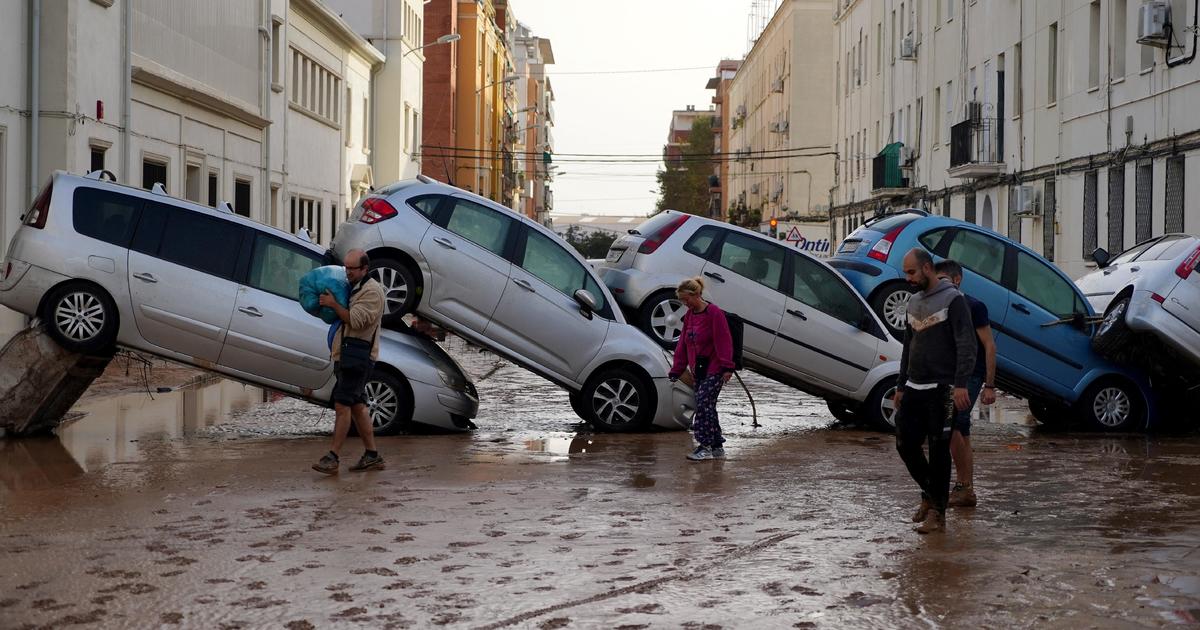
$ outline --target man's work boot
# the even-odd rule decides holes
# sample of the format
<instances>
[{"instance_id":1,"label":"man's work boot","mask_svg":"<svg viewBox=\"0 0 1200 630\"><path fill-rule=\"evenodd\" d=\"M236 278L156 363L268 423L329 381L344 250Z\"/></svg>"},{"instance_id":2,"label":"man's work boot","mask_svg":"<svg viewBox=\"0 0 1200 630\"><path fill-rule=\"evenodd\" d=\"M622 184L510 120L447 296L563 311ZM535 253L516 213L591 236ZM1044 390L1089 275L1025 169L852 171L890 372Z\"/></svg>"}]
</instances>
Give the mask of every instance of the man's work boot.
<instances>
[{"instance_id":1,"label":"man's work boot","mask_svg":"<svg viewBox=\"0 0 1200 630\"><path fill-rule=\"evenodd\" d=\"M950 494L948 502L948 507L975 507L977 504L977 498L973 486L964 486L960 484L956 484Z\"/></svg>"},{"instance_id":2,"label":"man's work boot","mask_svg":"<svg viewBox=\"0 0 1200 630\"><path fill-rule=\"evenodd\" d=\"M914 531L920 534L927 534L944 531L945 527L945 522L943 513L937 509L931 508L928 511L924 520L914 528Z\"/></svg>"},{"instance_id":3,"label":"man's work boot","mask_svg":"<svg viewBox=\"0 0 1200 630\"><path fill-rule=\"evenodd\" d=\"M912 522L917 523L924 521L929 511L932 507L932 504L927 499L923 498L917 510L911 518Z\"/></svg>"},{"instance_id":4,"label":"man's work boot","mask_svg":"<svg viewBox=\"0 0 1200 630\"><path fill-rule=\"evenodd\" d=\"M312 469L318 472L328 475L333 475L338 473L339 465L339 459L331 452L322 457L317 463L312 466Z\"/></svg>"},{"instance_id":5,"label":"man's work boot","mask_svg":"<svg viewBox=\"0 0 1200 630\"><path fill-rule=\"evenodd\" d=\"M384 467L384 459L376 453L375 455L364 453L358 462L350 467L350 470L355 472L364 471L372 469L380 469Z\"/></svg>"}]
</instances>

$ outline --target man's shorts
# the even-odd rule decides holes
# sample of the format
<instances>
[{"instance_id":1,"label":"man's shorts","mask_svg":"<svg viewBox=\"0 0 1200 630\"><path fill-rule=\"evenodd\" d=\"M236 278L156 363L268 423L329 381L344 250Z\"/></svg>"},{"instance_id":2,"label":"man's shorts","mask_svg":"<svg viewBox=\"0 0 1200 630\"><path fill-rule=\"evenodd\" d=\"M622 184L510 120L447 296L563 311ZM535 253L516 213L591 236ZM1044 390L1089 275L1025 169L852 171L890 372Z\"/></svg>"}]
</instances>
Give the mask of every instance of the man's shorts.
<instances>
[{"instance_id":1,"label":"man's shorts","mask_svg":"<svg viewBox=\"0 0 1200 630\"><path fill-rule=\"evenodd\" d=\"M360 368L352 368L344 369L339 361L335 366L336 381L332 395L333 403L348 406L353 406L359 404L367 404L365 392L365 387L370 375L373 364Z\"/></svg>"},{"instance_id":2,"label":"man's shorts","mask_svg":"<svg viewBox=\"0 0 1200 630\"><path fill-rule=\"evenodd\" d=\"M971 426L971 412L981 392L984 378L972 375L968 380L967 389L971 405L964 411L956 412L953 422L952 429L959 432L964 437L969 437Z\"/></svg>"}]
</instances>

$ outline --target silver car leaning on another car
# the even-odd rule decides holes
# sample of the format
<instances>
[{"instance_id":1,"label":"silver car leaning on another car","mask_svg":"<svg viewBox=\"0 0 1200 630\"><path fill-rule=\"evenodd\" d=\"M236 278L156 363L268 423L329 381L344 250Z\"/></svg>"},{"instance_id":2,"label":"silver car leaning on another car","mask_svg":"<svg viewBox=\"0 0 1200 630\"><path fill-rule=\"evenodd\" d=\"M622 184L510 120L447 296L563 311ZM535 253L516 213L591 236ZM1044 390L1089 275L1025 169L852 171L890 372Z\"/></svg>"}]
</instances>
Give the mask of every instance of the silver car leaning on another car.
<instances>
[{"instance_id":1,"label":"silver car leaning on another car","mask_svg":"<svg viewBox=\"0 0 1200 630\"><path fill-rule=\"evenodd\" d=\"M684 308L673 291L682 279L699 276L704 278L706 298L744 319L744 361L750 369L826 400L831 412L839 419L864 419L882 427L893 426L894 406L891 401L902 348L900 342L888 334L881 321L840 274L818 259L766 236L733 225L675 211L663 211L612 243L606 262L599 267L600 276L645 333L664 347L674 348L681 332Z\"/></svg>"},{"instance_id":2,"label":"silver car leaning on another car","mask_svg":"<svg viewBox=\"0 0 1200 630\"><path fill-rule=\"evenodd\" d=\"M1111 259L1105 249L1098 249L1092 256L1100 269L1079 279L1077 283L1097 313L1105 313L1092 341L1096 350L1117 360L1127 358L1131 345L1136 345L1135 335L1153 334L1182 357L1200 368L1200 271L1200 238L1184 234L1167 234L1140 243ZM1162 364L1162 357L1145 357L1149 362Z\"/></svg>"},{"instance_id":3,"label":"silver car leaning on another car","mask_svg":"<svg viewBox=\"0 0 1200 630\"><path fill-rule=\"evenodd\" d=\"M670 364L665 353L627 323L590 266L573 248L549 229L506 207L457 188L423 177L389 185L364 198L337 231L331 250L339 256L352 249L366 250L387 293L389 318L415 312L567 389L574 412L598 428L613 431L637 430L654 425L666 428L689 428L695 399L690 388L668 379Z\"/></svg>"},{"instance_id":4,"label":"silver car leaning on another car","mask_svg":"<svg viewBox=\"0 0 1200 630\"><path fill-rule=\"evenodd\" d=\"M56 171L23 220L8 249L0 275L0 304L45 322L49 334L69 350L87 353L107 350L116 344L216 372L229 377L327 405L335 381L327 341L328 326L302 309L297 298L299 278L326 262L325 251L309 242L242 217L183 200L102 180L98 171L86 177ZM376 433L392 433L413 422L455 432L470 429L479 405L474 386L453 359L429 339L387 331L380 336L380 358L366 389Z\"/></svg>"}]
</instances>

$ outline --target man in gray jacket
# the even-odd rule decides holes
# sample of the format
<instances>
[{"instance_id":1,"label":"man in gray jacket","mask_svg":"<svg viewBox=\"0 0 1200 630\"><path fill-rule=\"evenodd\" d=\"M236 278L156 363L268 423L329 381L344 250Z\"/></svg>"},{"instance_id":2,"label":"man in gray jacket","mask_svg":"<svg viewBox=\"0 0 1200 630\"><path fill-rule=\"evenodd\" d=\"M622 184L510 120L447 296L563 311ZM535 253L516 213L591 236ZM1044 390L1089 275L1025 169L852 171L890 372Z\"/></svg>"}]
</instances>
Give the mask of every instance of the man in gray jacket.
<instances>
[{"instance_id":1,"label":"man in gray jacket","mask_svg":"<svg viewBox=\"0 0 1200 630\"><path fill-rule=\"evenodd\" d=\"M919 291L912 296L907 306L907 323L895 398L896 408L896 447L911 475L922 489L922 501L912 521L919 523L915 530L922 534L943 530L949 491L951 468L950 442L955 411L967 409L970 405L967 384L976 362L976 341L969 308L964 297L952 283L938 278L932 258L924 249L915 248L904 257L903 266L907 278ZM927 460L923 447L928 440L929 456Z\"/></svg>"}]
</instances>

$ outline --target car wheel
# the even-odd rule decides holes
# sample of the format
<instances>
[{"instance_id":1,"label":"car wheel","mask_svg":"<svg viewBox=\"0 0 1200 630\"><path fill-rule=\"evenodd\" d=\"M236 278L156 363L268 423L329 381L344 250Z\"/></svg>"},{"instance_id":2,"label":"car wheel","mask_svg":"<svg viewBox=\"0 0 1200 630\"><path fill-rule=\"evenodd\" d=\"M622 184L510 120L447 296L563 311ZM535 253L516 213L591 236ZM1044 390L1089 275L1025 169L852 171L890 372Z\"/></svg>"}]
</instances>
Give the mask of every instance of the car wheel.
<instances>
[{"instance_id":1,"label":"car wheel","mask_svg":"<svg viewBox=\"0 0 1200 630\"><path fill-rule=\"evenodd\" d=\"M863 416L873 425L881 430L894 431L896 424L896 406L893 399L897 389L895 377L887 377L876 385L860 409L858 415Z\"/></svg>"},{"instance_id":2,"label":"car wheel","mask_svg":"<svg viewBox=\"0 0 1200 630\"><path fill-rule=\"evenodd\" d=\"M376 435L394 435L408 426L412 419L413 409L413 399L410 388L407 382L387 371L374 370L366 383L365 390L369 415Z\"/></svg>"},{"instance_id":3,"label":"car wheel","mask_svg":"<svg viewBox=\"0 0 1200 630\"><path fill-rule=\"evenodd\" d=\"M1126 316L1131 299L1127 297L1119 300L1110 307L1092 339L1092 348L1101 356L1116 362L1123 363L1130 359L1135 334L1128 326L1126 322Z\"/></svg>"},{"instance_id":4,"label":"car wheel","mask_svg":"<svg viewBox=\"0 0 1200 630\"><path fill-rule=\"evenodd\" d=\"M1040 399L1029 399L1028 406L1030 412L1036 420L1044 425L1054 427L1061 427L1070 424L1072 414L1070 408L1059 404Z\"/></svg>"},{"instance_id":5,"label":"car wheel","mask_svg":"<svg viewBox=\"0 0 1200 630\"><path fill-rule=\"evenodd\" d=\"M683 329L683 317L687 309L671 290L657 292L644 302L640 310L639 317L640 328L657 343L668 350L673 350L677 347L678 341Z\"/></svg>"},{"instance_id":6,"label":"car wheel","mask_svg":"<svg viewBox=\"0 0 1200 630\"><path fill-rule=\"evenodd\" d=\"M590 422L591 420L583 403L582 394L579 392L569 392L568 397L572 410L582 419Z\"/></svg>"},{"instance_id":7,"label":"car wheel","mask_svg":"<svg viewBox=\"0 0 1200 630\"><path fill-rule=\"evenodd\" d=\"M417 304L419 292L414 271L407 265L394 259L386 258L381 258L372 262L371 276L380 282L385 294L385 312L383 321L384 325L392 325L404 315L413 311Z\"/></svg>"},{"instance_id":8,"label":"car wheel","mask_svg":"<svg viewBox=\"0 0 1200 630\"><path fill-rule=\"evenodd\" d=\"M878 290L871 299L871 307L881 319L891 334L897 338L902 338L906 326L907 306L913 290L905 283L891 283Z\"/></svg>"},{"instance_id":9,"label":"car wheel","mask_svg":"<svg viewBox=\"0 0 1200 630\"><path fill-rule=\"evenodd\" d=\"M1145 404L1136 388L1125 380L1107 379L1096 383L1089 387L1077 404L1079 414L1093 426L1103 431L1131 431L1143 428L1146 415Z\"/></svg>"},{"instance_id":10,"label":"car wheel","mask_svg":"<svg viewBox=\"0 0 1200 630\"><path fill-rule=\"evenodd\" d=\"M654 412L653 389L648 379L624 368L612 368L592 377L584 387L580 398L586 413L585 418L599 430L613 432L637 430L645 427L651 420Z\"/></svg>"},{"instance_id":11,"label":"car wheel","mask_svg":"<svg viewBox=\"0 0 1200 630\"><path fill-rule=\"evenodd\" d=\"M827 400L827 406L830 412L837 421L847 423L854 423L859 420L856 406L843 400Z\"/></svg>"},{"instance_id":12,"label":"car wheel","mask_svg":"<svg viewBox=\"0 0 1200 630\"><path fill-rule=\"evenodd\" d=\"M72 283L59 286L48 295L44 304L43 319L46 323L48 332L53 339L68 351L85 354L93 354L111 349L115 343L119 326L119 317L115 304L106 291L94 285L83 283Z\"/></svg>"}]
</instances>

